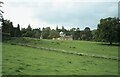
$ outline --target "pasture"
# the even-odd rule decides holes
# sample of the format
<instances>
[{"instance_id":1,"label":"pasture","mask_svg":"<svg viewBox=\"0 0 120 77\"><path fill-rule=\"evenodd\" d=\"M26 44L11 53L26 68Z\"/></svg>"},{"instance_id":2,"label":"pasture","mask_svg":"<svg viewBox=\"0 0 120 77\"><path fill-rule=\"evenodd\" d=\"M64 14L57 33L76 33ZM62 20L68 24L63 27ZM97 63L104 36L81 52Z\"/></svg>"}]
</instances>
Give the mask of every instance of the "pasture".
<instances>
[{"instance_id":1,"label":"pasture","mask_svg":"<svg viewBox=\"0 0 120 77\"><path fill-rule=\"evenodd\" d=\"M54 40L45 40L26 38L17 38L3 43L2 48L3 48L2 55L3 65L2 69L3 71L3 75L87 75L117 75L118 73L118 61L116 60L112 60L97 58L92 57L88 56L82 56L70 54L55 52L47 50L34 48L31 47L21 46L18 44L27 44L35 46L45 47L48 48L52 48L60 50L64 50L74 52L80 52L90 54L99 55L103 55L109 57L117 57L118 53L118 46L109 46L104 43L96 42L85 41L81 41L59 40L60 41Z\"/></svg>"},{"instance_id":2,"label":"pasture","mask_svg":"<svg viewBox=\"0 0 120 77\"><path fill-rule=\"evenodd\" d=\"M24 44L43 47L56 49L61 50L65 50L69 52L70 51L74 52L78 52L90 54L101 55L112 57L114 57L118 56L118 46L112 45L114 46L109 46L108 43L100 42L87 41L71 40L50 40L40 39L24 38L16 38L18 39L14 39L7 42L10 43L19 44Z\"/></svg>"}]
</instances>

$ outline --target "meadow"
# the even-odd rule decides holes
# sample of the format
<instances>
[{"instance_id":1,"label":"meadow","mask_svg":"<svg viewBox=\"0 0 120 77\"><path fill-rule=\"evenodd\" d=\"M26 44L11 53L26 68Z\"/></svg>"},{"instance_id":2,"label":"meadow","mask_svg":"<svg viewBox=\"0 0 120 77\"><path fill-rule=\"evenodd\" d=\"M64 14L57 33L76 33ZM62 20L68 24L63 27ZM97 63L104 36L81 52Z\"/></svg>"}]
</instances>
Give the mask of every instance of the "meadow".
<instances>
[{"instance_id":1,"label":"meadow","mask_svg":"<svg viewBox=\"0 0 120 77\"><path fill-rule=\"evenodd\" d=\"M62 53L50 51L48 50L33 48L31 47L21 46L18 44L27 44L35 46L50 48L52 48L60 50L64 50L74 52L79 52L83 53L99 55L103 55L109 57L117 57L118 53L118 46L110 46L105 43L100 42L82 41L64 40L49 40L26 38L17 38L3 43L2 48L3 48L2 52L3 68L2 66L3 74L4 75L87 75L117 75L118 73L118 61L116 60L111 60L99 58L96 58L88 56L82 56L71 54Z\"/></svg>"},{"instance_id":2,"label":"meadow","mask_svg":"<svg viewBox=\"0 0 120 77\"><path fill-rule=\"evenodd\" d=\"M48 40L42 39L26 38L16 38L18 39L14 39L7 42L9 43L18 44L24 44L36 46L50 48L61 50L64 50L70 52L68 51L74 52L78 52L90 54L101 55L112 57L117 57L118 55L118 46L114 44L113 46L110 46L109 43L99 42L87 41L71 40Z\"/></svg>"}]
</instances>

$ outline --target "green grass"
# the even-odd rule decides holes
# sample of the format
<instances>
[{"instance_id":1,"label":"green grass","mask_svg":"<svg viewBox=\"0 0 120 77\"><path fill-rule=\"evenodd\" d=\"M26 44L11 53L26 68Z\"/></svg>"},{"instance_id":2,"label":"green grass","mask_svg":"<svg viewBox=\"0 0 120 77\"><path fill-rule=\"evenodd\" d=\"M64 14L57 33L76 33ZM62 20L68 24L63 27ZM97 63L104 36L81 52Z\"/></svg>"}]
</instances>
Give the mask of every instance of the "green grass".
<instances>
[{"instance_id":1,"label":"green grass","mask_svg":"<svg viewBox=\"0 0 120 77\"><path fill-rule=\"evenodd\" d=\"M50 41L46 40L44 40L42 41L47 43L46 44L42 43L43 44L38 44L45 47L50 47L58 49L63 49L69 51L74 51L86 53L91 54L103 55L110 56L118 56L118 47L117 46L113 46L101 45L101 43L86 41L54 41L48 40Z\"/></svg>"},{"instance_id":2,"label":"green grass","mask_svg":"<svg viewBox=\"0 0 120 77\"><path fill-rule=\"evenodd\" d=\"M43 47L52 48L61 50L72 51L90 54L103 55L110 57L117 57L118 55L118 46L113 46L103 45L101 44L106 44L108 43L98 42L84 41L67 40L42 40L38 39L40 40L36 39L24 38L20 39L22 38L20 38L10 41L11 42L30 44L31 45Z\"/></svg>"},{"instance_id":3,"label":"green grass","mask_svg":"<svg viewBox=\"0 0 120 77\"><path fill-rule=\"evenodd\" d=\"M55 52L49 51L33 48L21 46L8 44L9 43L3 43L3 64L3 75L117 75L118 71L118 62L113 60L102 59L89 57L85 56L81 56L69 54ZM63 49L67 49L71 50L70 48L64 48L68 46L65 45L74 46L77 48L72 50L76 50L77 50L78 46L80 51L85 50L85 52L89 52L91 50L90 48L87 50L88 49L84 47L88 42L88 47L90 47L91 47L89 44L93 45L97 45L97 44L93 42L76 41L63 41L65 42L60 41L58 42L62 42L60 44L60 46L55 44L51 45L48 44L52 44L52 42L56 43L58 41L44 40L40 40L40 42L36 41L29 41L31 45L32 44L34 43L37 45L49 47L51 47L55 46L55 48ZM110 51L106 51L106 53L110 55L114 52L115 54L116 50L115 47L111 47L114 51L109 53ZM99 48L97 52L96 50L96 53L100 53L100 50ZM107 50L107 47L105 45L106 50ZM104 46L101 46L100 44L100 46L104 48ZM103 53L103 51L101 51L102 55ZM84 49L81 46L83 45ZM92 46L94 47L93 49L97 47ZM83 44L84 42L86 44ZM74 42L74 44L72 43ZM15 40L14 41L15 43ZM70 44L67 44L68 43ZM60 47L61 46L63 47Z\"/></svg>"}]
</instances>

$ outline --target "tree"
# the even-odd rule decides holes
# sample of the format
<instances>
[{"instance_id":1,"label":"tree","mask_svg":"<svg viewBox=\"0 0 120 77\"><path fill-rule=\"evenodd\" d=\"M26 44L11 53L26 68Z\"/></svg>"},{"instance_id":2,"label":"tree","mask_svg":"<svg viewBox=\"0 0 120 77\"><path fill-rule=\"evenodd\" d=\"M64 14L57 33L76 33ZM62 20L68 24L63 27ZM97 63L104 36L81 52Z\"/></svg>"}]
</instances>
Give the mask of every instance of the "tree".
<instances>
[{"instance_id":1,"label":"tree","mask_svg":"<svg viewBox=\"0 0 120 77\"><path fill-rule=\"evenodd\" d=\"M26 37L32 37L33 33L32 34L32 29L30 25L31 24L29 24L26 30L28 31L25 33Z\"/></svg>"},{"instance_id":2,"label":"tree","mask_svg":"<svg viewBox=\"0 0 120 77\"><path fill-rule=\"evenodd\" d=\"M33 34L31 33L33 32L28 30L25 34L25 37L32 37Z\"/></svg>"},{"instance_id":3,"label":"tree","mask_svg":"<svg viewBox=\"0 0 120 77\"><path fill-rule=\"evenodd\" d=\"M98 36L99 34L98 30L94 29L93 31L92 29L92 40L96 41L100 41L99 40Z\"/></svg>"},{"instance_id":4,"label":"tree","mask_svg":"<svg viewBox=\"0 0 120 77\"><path fill-rule=\"evenodd\" d=\"M35 34L35 38L40 38L40 34L41 35L39 31L36 31Z\"/></svg>"},{"instance_id":5,"label":"tree","mask_svg":"<svg viewBox=\"0 0 120 77\"><path fill-rule=\"evenodd\" d=\"M7 33L10 37L20 37L21 35L20 27L19 23L17 27L13 27L13 23L9 20L3 20L2 25L2 29L3 37L5 34L5 37Z\"/></svg>"},{"instance_id":6,"label":"tree","mask_svg":"<svg viewBox=\"0 0 120 77\"><path fill-rule=\"evenodd\" d=\"M17 37L21 37L20 25L18 24L17 28L14 28L15 30L14 36Z\"/></svg>"},{"instance_id":7,"label":"tree","mask_svg":"<svg viewBox=\"0 0 120 77\"><path fill-rule=\"evenodd\" d=\"M44 39L48 39L48 37L50 33L51 30L50 27L47 27L42 29L41 37Z\"/></svg>"},{"instance_id":8,"label":"tree","mask_svg":"<svg viewBox=\"0 0 120 77\"><path fill-rule=\"evenodd\" d=\"M73 40L79 40L80 38L80 29L79 28L75 29L77 28L72 28L70 31L72 32L72 36Z\"/></svg>"},{"instance_id":9,"label":"tree","mask_svg":"<svg viewBox=\"0 0 120 77\"><path fill-rule=\"evenodd\" d=\"M109 42L110 44L111 46L112 44L112 43L117 41L118 38L117 33L117 29L116 31L117 28L117 24L120 22L116 19L118 18L113 18L109 17L109 18L102 19L100 20L100 24L99 24L97 29L99 33L99 38L103 40L101 41Z\"/></svg>"},{"instance_id":10,"label":"tree","mask_svg":"<svg viewBox=\"0 0 120 77\"><path fill-rule=\"evenodd\" d=\"M12 22L9 20L2 20L2 36L3 40L7 40L11 38L9 37L17 37L13 34L15 34L16 28L14 28Z\"/></svg>"},{"instance_id":11,"label":"tree","mask_svg":"<svg viewBox=\"0 0 120 77\"><path fill-rule=\"evenodd\" d=\"M32 35L33 33L32 37L36 38L40 38L41 34L41 29L39 28L40 29L37 28L32 30Z\"/></svg>"},{"instance_id":12,"label":"tree","mask_svg":"<svg viewBox=\"0 0 120 77\"><path fill-rule=\"evenodd\" d=\"M117 40L120 45L120 19L118 17L117 19L117 23L116 27L117 35L118 40Z\"/></svg>"},{"instance_id":13,"label":"tree","mask_svg":"<svg viewBox=\"0 0 120 77\"><path fill-rule=\"evenodd\" d=\"M3 20L2 23L2 31L3 33L7 33L12 37L14 37L14 31L12 22L9 20Z\"/></svg>"},{"instance_id":14,"label":"tree","mask_svg":"<svg viewBox=\"0 0 120 77\"><path fill-rule=\"evenodd\" d=\"M63 25L61 31L65 33L66 31L66 30Z\"/></svg>"},{"instance_id":15,"label":"tree","mask_svg":"<svg viewBox=\"0 0 120 77\"><path fill-rule=\"evenodd\" d=\"M23 37L32 37L33 35L32 29L30 25L30 23L26 29L24 28L22 28L21 32Z\"/></svg>"},{"instance_id":16,"label":"tree","mask_svg":"<svg viewBox=\"0 0 120 77\"><path fill-rule=\"evenodd\" d=\"M11 33L10 35L11 29L10 23L12 23L8 20L2 20L2 40L8 40L9 37L10 39Z\"/></svg>"},{"instance_id":17,"label":"tree","mask_svg":"<svg viewBox=\"0 0 120 77\"><path fill-rule=\"evenodd\" d=\"M47 37L51 39L54 38L58 38L59 36L59 32L58 32L53 29L53 30L50 31L50 35Z\"/></svg>"},{"instance_id":18,"label":"tree","mask_svg":"<svg viewBox=\"0 0 120 77\"><path fill-rule=\"evenodd\" d=\"M22 28L21 30L21 34L24 38L26 35L25 35L27 31L27 29L23 28Z\"/></svg>"},{"instance_id":19,"label":"tree","mask_svg":"<svg viewBox=\"0 0 120 77\"><path fill-rule=\"evenodd\" d=\"M86 27L84 30L85 36L86 34L85 40L91 40L92 39L92 35L91 31L89 27Z\"/></svg>"},{"instance_id":20,"label":"tree","mask_svg":"<svg viewBox=\"0 0 120 77\"><path fill-rule=\"evenodd\" d=\"M57 24L56 29L56 31L59 32L63 31L61 30L63 29L59 29Z\"/></svg>"},{"instance_id":21,"label":"tree","mask_svg":"<svg viewBox=\"0 0 120 77\"><path fill-rule=\"evenodd\" d=\"M32 31L32 29L30 25L30 23L27 28L27 31Z\"/></svg>"},{"instance_id":22,"label":"tree","mask_svg":"<svg viewBox=\"0 0 120 77\"><path fill-rule=\"evenodd\" d=\"M10 36L13 37L14 37L15 30L14 29L13 24L14 23L10 22Z\"/></svg>"},{"instance_id":23,"label":"tree","mask_svg":"<svg viewBox=\"0 0 120 77\"><path fill-rule=\"evenodd\" d=\"M85 29L84 30L80 32L80 39L83 40L88 40L88 41L92 39L92 32L89 27L85 27Z\"/></svg>"},{"instance_id":24,"label":"tree","mask_svg":"<svg viewBox=\"0 0 120 77\"><path fill-rule=\"evenodd\" d=\"M58 31L58 24L56 27L56 31Z\"/></svg>"}]
</instances>

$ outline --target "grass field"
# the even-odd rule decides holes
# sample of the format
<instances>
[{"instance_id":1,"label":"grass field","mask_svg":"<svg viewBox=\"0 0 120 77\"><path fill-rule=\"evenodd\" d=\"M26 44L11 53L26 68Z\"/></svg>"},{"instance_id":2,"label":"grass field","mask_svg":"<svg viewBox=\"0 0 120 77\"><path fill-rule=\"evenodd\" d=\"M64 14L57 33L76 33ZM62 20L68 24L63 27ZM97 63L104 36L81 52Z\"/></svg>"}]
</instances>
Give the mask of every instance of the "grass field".
<instances>
[{"instance_id":1,"label":"grass field","mask_svg":"<svg viewBox=\"0 0 120 77\"><path fill-rule=\"evenodd\" d=\"M84 41L67 40L44 40L34 39L26 38L22 39L20 38L18 39L12 40L9 42L17 43L21 43L28 44L36 46L51 48L53 48L61 50L71 51L75 52L73 51L80 52L90 54L103 55L111 57L114 56L118 56L118 46L111 46L107 45L107 43L102 42L98 42Z\"/></svg>"},{"instance_id":2,"label":"grass field","mask_svg":"<svg viewBox=\"0 0 120 77\"><path fill-rule=\"evenodd\" d=\"M118 64L117 60L111 60L96 58L91 57L87 56L81 56L70 54L61 53L44 50L28 47L21 46L12 44L12 45L9 43L19 43L30 44L38 46L47 47L58 49L63 49L69 51L73 51L82 52L86 53L103 55L110 56L117 56L118 51L117 48L119 47L115 46L100 45L104 43L102 43L83 41L65 41L47 40L39 40L26 38L24 39L20 39L12 40L6 43L3 43L3 65L3 75L87 75L117 75L118 73Z\"/></svg>"}]
</instances>

